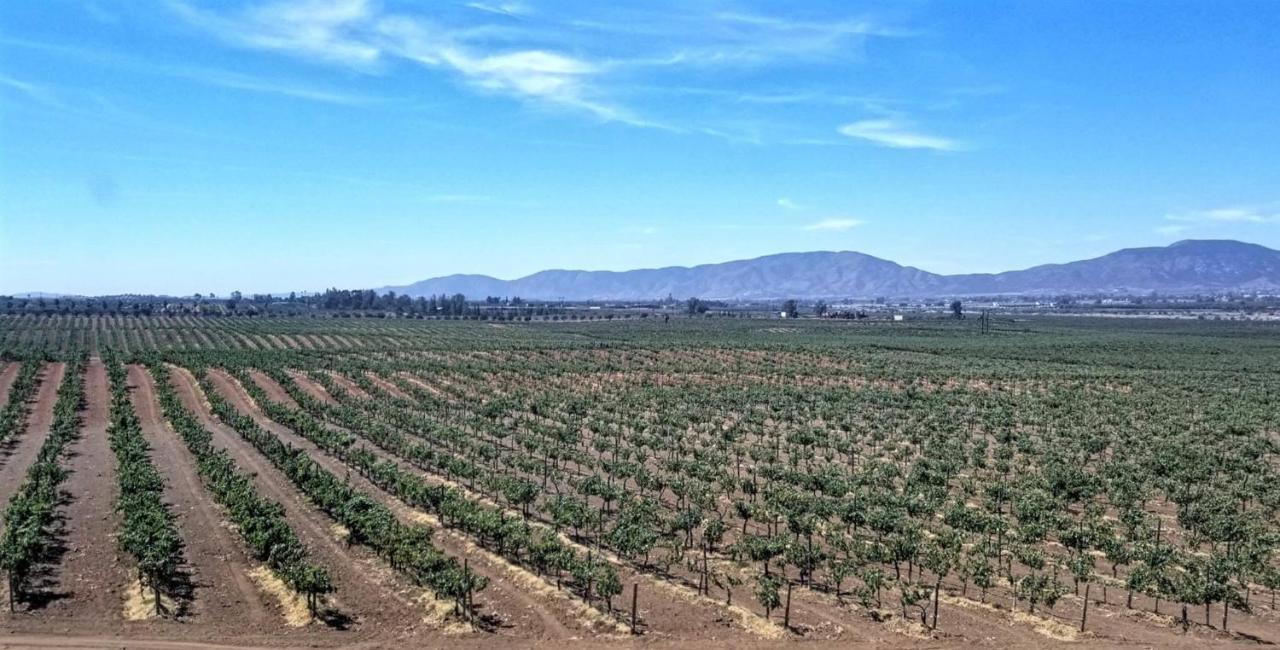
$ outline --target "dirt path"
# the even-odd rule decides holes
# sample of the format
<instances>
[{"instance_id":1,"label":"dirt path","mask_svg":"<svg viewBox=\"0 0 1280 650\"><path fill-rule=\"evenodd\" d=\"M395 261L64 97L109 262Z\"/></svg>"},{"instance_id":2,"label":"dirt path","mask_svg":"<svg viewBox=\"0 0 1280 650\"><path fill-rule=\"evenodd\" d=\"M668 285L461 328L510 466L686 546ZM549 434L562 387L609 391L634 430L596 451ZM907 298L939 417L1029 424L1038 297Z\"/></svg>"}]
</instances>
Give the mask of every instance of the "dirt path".
<instances>
[{"instance_id":1,"label":"dirt path","mask_svg":"<svg viewBox=\"0 0 1280 650\"><path fill-rule=\"evenodd\" d=\"M110 397L106 368L100 359L93 357L86 366L85 389L85 408L81 413L82 420L81 437L70 446L70 455L65 463L70 473L63 488L71 500L64 508L66 552L55 572L56 590L67 597L54 599L42 615L62 618L100 622L122 619L122 591L129 579L128 571L118 559L116 544L119 517L114 511L118 490L115 474L116 462L107 437Z\"/></svg>"},{"instance_id":2,"label":"dirt path","mask_svg":"<svg viewBox=\"0 0 1280 650\"><path fill-rule=\"evenodd\" d=\"M299 407L296 401L276 382L264 373L258 370L250 369L248 374L256 384L264 390L271 400L281 403L295 409Z\"/></svg>"},{"instance_id":3,"label":"dirt path","mask_svg":"<svg viewBox=\"0 0 1280 650\"><path fill-rule=\"evenodd\" d=\"M65 368L63 363L53 363L45 366L38 375L39 386L24 431L10 438L0 449L0 508L5 507L25 478L27 469L35 459L41 446L48 434L52 419L57 390L61 382Z\"/></svg>"},{"instance_id":4,"label":"dirt path","mask_svg":"<svg viewBox=\"0 0 1280 650\"><path fill-rule=\"evenodd\" d=\"M590 632L581 627L568 612L552 610L522 586L510 584L501 567L496 567L481 555L448 540L448 536L438 534L432 539L443 551L455 557L468 559L472 570L488 578L491 584L475 598L485 612L503 618L502 633L515 635L522 639L569 638ZM389 508L404 522L421 521L425 514L412 508L349 469L344 463L319 449L312 443L266 417L238 383L222 371L210 370L210 377L219 393L238 410L252 417L257 423L293 446L303 449L321 466L339 476L348 476L353 485Z\"/></svg>"},{"instance_id":5,"label":"dirt path","mask_svg":"<svg viewBox=\"0 0 1280 650\"><path fill-rule=\"evenodd\" d=\"M20 370L21 364L17 362L9 362L0 372L0 407L4 406L8 403L10 390Z\"/></svg>"},{"instance_id":6,"label":"dirt path","mask_svg":"<svg viewBox=\"0 0 1280 650\"><path fill-rule=\"evenodd\" d=\"M419 590L401 584L392 571L366 549L345 545L334 533L334 523L320 512L292 485L290 481L236 433L212 417L194 378L184 369L171 367L172 382L183 403L213 435L213 445L228 451L242 471L253 473L260 494L284 506L286 520L314 556L331 571L339 610L353 618L355 630L378 634L386 638L406 633L420 626L425 614L424 606L414 602Z\"/></svg>"},{"instance_id":7,"label":"dirt path","mask_svg":"<svg viewBox=\"0 0 1280 650\"><path fill-rule=\"evenodd\" d=\"M334 405L338 404L337 400L321 385L313 380L302 371L294 370L288 370L288 374L293 379L300 389L312 398L328 405Z\"/></svg>"},{"instance_id":8,"label":"dirt path","mask_svg":"<svg viewBox=\"0 0 1280 650\"><path fill-rule=\"evenodd\" d=\"M185 545L184 551L194 588L192 614L198 620L218 623L239 621L257 625L273 617L266 600L252 582L248 574L254 563L238 534L230 529L218 507L205 491L195 469L195 460L177 435L168 429L162 418L150 374L138 366L129 366L128 377L132 403L141 422L143 433L153 450L153 461L165 480L165 499L178 519L178 527Z\"/></svg>"}]
</instances>

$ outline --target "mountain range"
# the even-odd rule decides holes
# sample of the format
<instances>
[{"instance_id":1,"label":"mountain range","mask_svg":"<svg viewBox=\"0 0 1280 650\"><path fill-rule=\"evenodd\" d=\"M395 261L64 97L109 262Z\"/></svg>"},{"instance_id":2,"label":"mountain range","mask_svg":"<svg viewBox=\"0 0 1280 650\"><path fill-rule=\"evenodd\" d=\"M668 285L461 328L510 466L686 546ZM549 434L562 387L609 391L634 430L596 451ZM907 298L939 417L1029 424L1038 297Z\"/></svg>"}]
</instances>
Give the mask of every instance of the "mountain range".
<instances>
[{"instance_id":1,"label":"mountain range","mask_svg":"<svg viewBox=\"0 0 1280 650\"><path fill-rule=\"evenodd\" d=\"M509 281L482 275L451 275L378 290L415 296L461 293L469 297L502 296L544 300L654 300L669 296L724 300L969 296L982 295L1145 294L1182 294L1212 292L1280 290L1280 252L1263 246L1231 240L1185 240L1163 247L1129 248L1091 259L992 274L940 275L854 251L786 253L716 264L622 271L547 270Z\"/></svg>"}]
</instances>

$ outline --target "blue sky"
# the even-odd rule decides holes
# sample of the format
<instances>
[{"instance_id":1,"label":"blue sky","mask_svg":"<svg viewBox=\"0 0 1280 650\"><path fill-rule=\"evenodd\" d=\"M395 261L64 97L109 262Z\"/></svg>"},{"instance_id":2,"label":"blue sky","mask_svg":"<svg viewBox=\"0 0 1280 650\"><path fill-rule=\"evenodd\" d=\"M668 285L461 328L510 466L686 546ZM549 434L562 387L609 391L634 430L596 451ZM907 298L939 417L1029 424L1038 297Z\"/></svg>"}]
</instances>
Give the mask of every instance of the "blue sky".
<instances>
[{"instance_id":1,"label":"blue sky","mask_svg":"<svg viewBox=\"0 0 1280 650\"><path fill-rule=\"evenodd\" d=\"M510 278L546 268L620 269L722 261L786 251L857 250L937 272L999 271L1190 238L1238 238L1280 249L1280 2L732 2L638 2L289 0L239 3L204 0L48 1L0 4L0 291L220 293L385 285L458 271Z\"/></svg>"}]
</instances>

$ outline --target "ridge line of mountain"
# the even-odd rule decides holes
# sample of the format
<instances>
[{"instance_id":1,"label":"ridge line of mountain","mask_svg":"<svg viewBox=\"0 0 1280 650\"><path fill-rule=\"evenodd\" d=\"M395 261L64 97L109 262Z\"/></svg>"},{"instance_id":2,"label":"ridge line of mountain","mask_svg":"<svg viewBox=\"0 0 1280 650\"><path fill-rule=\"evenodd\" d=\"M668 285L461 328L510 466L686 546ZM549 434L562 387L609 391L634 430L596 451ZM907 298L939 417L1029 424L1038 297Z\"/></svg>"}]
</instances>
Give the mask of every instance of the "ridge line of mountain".
<instances>
[{"instance_id":1,"label":"ridge line of mountain","mask_svg":"<svg viewBox=\"0 0 1280 650\"><path fill-rule=\"evenodd\" d=\"M613 271L548 269L508 281L481 274L456 274L380 289L415 296L461 293L469 297L501 296L543 300L653 300L668 297L725 300L968 296L979 295L1060 295L1113 293L1140 294L1155 292L1165 294L1280 291L1280 251L1234 240L1183 240L1167 246L1122 249L1096 258L997 273L941 275L855 251L821 251L782 253L720 263Z\"/></svg>"}]
</instances>

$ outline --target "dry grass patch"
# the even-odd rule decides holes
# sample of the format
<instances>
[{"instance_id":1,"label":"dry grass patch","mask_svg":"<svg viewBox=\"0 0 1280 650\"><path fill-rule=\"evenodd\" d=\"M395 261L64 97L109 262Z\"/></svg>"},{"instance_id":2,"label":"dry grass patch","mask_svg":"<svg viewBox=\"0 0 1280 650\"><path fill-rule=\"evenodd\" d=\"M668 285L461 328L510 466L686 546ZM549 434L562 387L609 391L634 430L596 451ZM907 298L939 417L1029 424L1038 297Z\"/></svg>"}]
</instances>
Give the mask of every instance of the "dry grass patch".
<instances>
[{"instance_id":1,"label":"dry grass patch","mask_svg":"<svg viewBox=\"0 0 1280 650\"><path fill-rule=\"evenodd\" d=\"M249 576L260 589L277 601L280 606L283 618L289 627L303 627L309 624L313 619L304 598L290 590L285 583L265 566L259 566L249 571Z\"/></svg>"},{"instance_id":2,"label":"dry grass patch","mask_svg":"<svg viewBox=\"0 0 1280 650\"><path fill-rule=\"evenodd\" d=\"M423 622L432 628L440 630L447 635L458 635L470 633L474 631L470 625L455 616L455 607L450 601L439 599L429 592L424 592L414 601L418 604L423 606L426 613Z\"/></svg>"},{"instance_id":3,"label":"dry grass patch","mask_svg":"<svg viewBox=\"0 0 1280 650\"><path fill-rule=\"evenodd\" d=\"M1016 611L1010 612L996 607L990 604L977 602L967 598L941 594L940 601L950 605L965 608L982 610L1003 618L1013 623L1019 623L1031 627L1035 632L1052 639L1065 642L1073 642L1078 641L1081 635L1076 628L1051 620L1035 616L1025 612Z\"/></svg>"},{"instance_id":4,"label":"dry grass patch","mask_svg":"<svg viewBox=\"0 0 1280 650\"><path fill-rule=\"evenodd\" d=\"M140 579L135 579L129 583L124 592L123 613L124 620L137 621L154 619L159 617L156 611L156 595L154 590L143 586ZM174 612L178 610L178 604L172 598L160 593L160 606L163 611Z\"/></svg>"},{"instance_id":5,"label":"dry grass patch","mask_svg":"<svg viewBox=\"0 0 1280 650\"><path fill-rule=\"evenodd\" d=\"M338 541L346 542L349 538L351 533L349 529L341 524L335 523L329 527L330 534Z\"/></svg>"}]
</instances>

